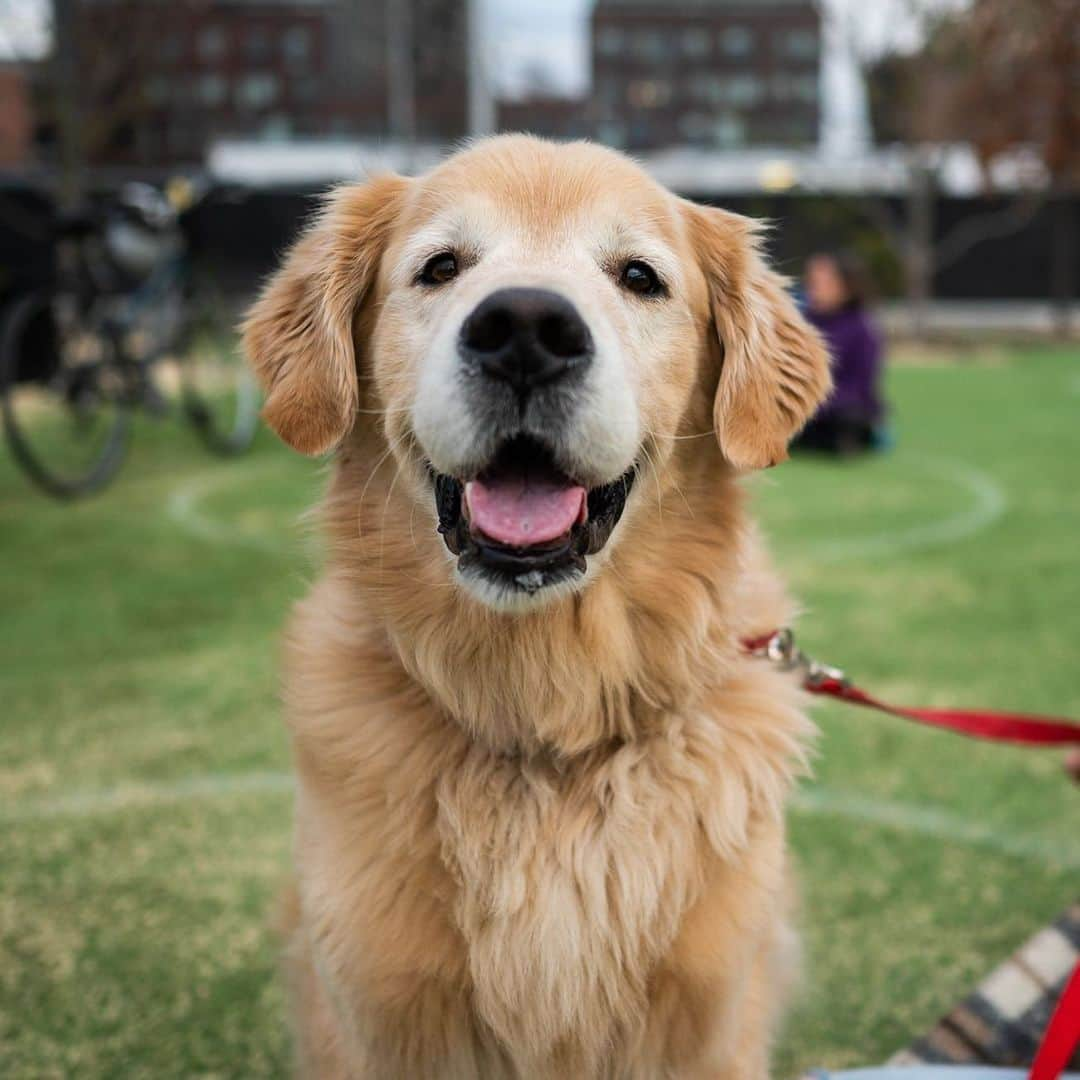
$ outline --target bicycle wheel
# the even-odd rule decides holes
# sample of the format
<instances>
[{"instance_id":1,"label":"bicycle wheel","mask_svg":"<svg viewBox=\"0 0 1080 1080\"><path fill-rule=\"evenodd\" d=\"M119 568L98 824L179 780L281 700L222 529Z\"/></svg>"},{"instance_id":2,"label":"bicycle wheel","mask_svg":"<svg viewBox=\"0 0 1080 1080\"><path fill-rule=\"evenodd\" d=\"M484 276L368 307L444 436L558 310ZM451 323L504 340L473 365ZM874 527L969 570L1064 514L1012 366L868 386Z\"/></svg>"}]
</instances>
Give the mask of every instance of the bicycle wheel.
<instances>
[{"instance_id":1,"label":"bicycle wheel","mask_svg":"<svg viewBox=\"0 0 1080 1080\"><path fill-rule=\"evenodd\" d=\"M104 334L88 330L68 335L59 332L50 295L40 291L22 296L10 307L0 333L0 407L6 439L18 464L41 489L58 498L72 498L99 490L115 475L125 455L130 427L130 401L115 356L115 347Z\"/></svg>"},{"instance_id":2,"label":"bicycle wheel","mask_svg":"<svg viewBox=\"0 0 1080 1080\"><path fill-rule=\"evenodd\" d=\"M250 447L257 431L260 397L258 386L244 360L235 326L236 312L223 293L208 283L200 283L191 299L185 353L179 359L184 410L210 449L225 456L242 453Z\"/></svg>"}]
</instances>

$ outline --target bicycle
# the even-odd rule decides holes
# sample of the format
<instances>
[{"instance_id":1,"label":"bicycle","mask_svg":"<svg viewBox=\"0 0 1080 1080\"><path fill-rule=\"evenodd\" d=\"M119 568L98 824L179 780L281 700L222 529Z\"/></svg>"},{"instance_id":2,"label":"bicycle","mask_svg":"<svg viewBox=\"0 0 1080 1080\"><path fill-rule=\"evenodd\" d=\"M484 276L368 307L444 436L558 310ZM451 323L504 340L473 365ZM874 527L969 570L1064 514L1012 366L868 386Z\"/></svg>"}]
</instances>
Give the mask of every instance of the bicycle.
<instances>
[{"instance_id":1,"label":"bicycle","mask_svg":"<svg viewBox=\"0 0 1080 1080\"><path fill-rule=\"evenodd\" d=\"M119 196L59 220L57 232L57 278L54 288L25 292L10 305L0 331L0 407L6 439L18 464L35 484L53 497L72 498L100 490L115 476L128 450L132 414L137 407L159 417L170 410L156 374L163 361L173 359L178 367L181 409L211 451L224 455L240 454L252 444L258 425L258 389L240 357L233 327L237 310L205 268L196 266L181 228L181 214L193 206L190 188L170 190L170 197L146 184L125 185Z\"/></svg>"}]
</instances>

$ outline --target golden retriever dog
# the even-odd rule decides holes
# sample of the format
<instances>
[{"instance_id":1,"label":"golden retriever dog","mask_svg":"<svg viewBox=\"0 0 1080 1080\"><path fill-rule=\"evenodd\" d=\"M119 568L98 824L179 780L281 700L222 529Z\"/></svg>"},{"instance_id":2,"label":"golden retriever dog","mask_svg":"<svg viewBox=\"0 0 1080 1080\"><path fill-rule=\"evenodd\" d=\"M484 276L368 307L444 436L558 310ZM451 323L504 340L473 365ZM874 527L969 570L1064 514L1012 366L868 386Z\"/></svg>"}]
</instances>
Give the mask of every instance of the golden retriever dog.
<instances>
[{"instance_id":1,"label":"golden retriever dog","mask_svg":"<svg viewBox=\"0 0 1080 1080\"><path fill-rule=\"evenodd\" d=\"M785 624L790 609L745 512L739 474L774 465L829 387L827 355L763 260L753 222L674 197L626 158L596 146L505 136L477 142L416 180L391 175L337 189L265 288L245 323L246 351L266 390L265 418L287 443L308 454L334 453L325 505L327 566L290 623L285 698L296 771L295 869L287 958L300 1074L385 1080L763 1078L793 959L783 807L812 735L794 679L743 653L739 641Z\"/></svg>"}]
</instances>

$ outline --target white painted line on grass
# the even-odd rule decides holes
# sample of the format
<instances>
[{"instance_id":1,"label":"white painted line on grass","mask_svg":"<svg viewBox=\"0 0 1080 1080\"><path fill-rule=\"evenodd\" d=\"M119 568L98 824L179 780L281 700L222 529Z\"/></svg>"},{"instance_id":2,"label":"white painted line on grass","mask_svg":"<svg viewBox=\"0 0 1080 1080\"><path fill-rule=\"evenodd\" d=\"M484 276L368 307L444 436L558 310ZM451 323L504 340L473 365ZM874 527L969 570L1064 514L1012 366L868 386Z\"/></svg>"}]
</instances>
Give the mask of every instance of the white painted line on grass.
<instances>
[{"instance_id":1,"label":"white painted line on grass","mask_svg":"<svg viewBox=\"0 0 1080 1080\"><path fill-rule=\"evenodd\" d=\"M944 478L970 496L970 504L942 519L895 530L889 530L848 538L807 542L802 549L813 561L836 562L865 557L879 557L922 548L944 546L965 540L989 527L1002 516L1008 507L1008 499L1004 491L986 472L960 460L911 453L906 458L936 477ZM228 487L233 482L249 480L256 469L223 468L203 474L172 490L166 505L166 513L188 533L212 544L244 547L266 553L289 555L296 549L271 537L246 533L206 511L202 504L207 497ZM309 557L318 557L317 545L303 544L303 549Z\"/></svg>"},{"instance_id":2,"label":"white painted line on grass","mask_svg":"<svg viewBox=\"0 0 1080 1080\"><path fill-rule=\"evenodd\" d=\"M1068 869L1080 869L1080 847L1051 841L1041 836L970 822L939 808L876 798L815 786L799 790L790 804L796 814L839 818L983 849L1007 856L1030 859ZM251 794L285 795L293 792L294 782L291 773L274 771L211 774L155 783L125 783L109 789L90 789L52 797L31 798L0 804L0 823L13 824L95 816L169 804L202 801Z\"/></svg>"},{"instance_id":3,"label":"white painted line on grass","mask_svg":"<svg viewBox=\"0 0 1080 1080\"><path fill-rule=\"evenodd\" d=\"M203 474L173 489L166 503L166 514L191 535L215 545L237 546L269 554L289 556L301 553L314 560L318 558L320 551L317 541L307 533L294 545L276 538L282 531L276 527L273 535L253 535L207 512L202 504L207 497L240 482L249 483L252 476L268 469L266 463L241 471L239 467L217 469Z\"/></svg>"},{"instance_id":4,"label":"white painted line on grass","mask_svg":"<svg viewBox=\"0 0 1080 1080\"><path fill-rule=\"evenodd\" d=\"M842 818L862 824L870 824L991 851L1004 855L1035 860L1072 870L1080 869L1080 848L1075 844L1049 840L1040 836L968 821L937 807L869 797L820 787L810 787L799 790L792 802L793 811L804 815Z\"/></svg>"},{"instance_id":5,"label":"white painted line on grass","mask_svg":"<svg viewBox=\"0 0 1080 1080\"><path fill-rule=\"evenodd\" d=\"M971 504L939 520L852 538L808 543L803 549L811 558L829 562L842 561L870 556L887 556L910 550L951 545L967 539L988 528L1004 514L1008 507L1007 494L988 473L960 460L922 455L910 455L908 460L918 462L933 475L943 477L971 496Z\"/></svg>"},{"instance_id":6,"label":"white painted line on grass","mask_svg":"<svg viewBox=\"0 0 1080 1080\"><path fill-rule=\"evenodd\" d=\"M293 777L287 772L259 771L233 774L210 774L154 783L123 783L113 788L78 791L65 795L18 800L0 804L0 823L14 823L99 815L164 804L212 799L252 793L287 793L293 790Z\"/></svg>"},{"instance_id":7,"label":"white painted line on grass","mask_svg":"<svg viewBox=\"0 0 1080 1080\"><path fill-rule=\"evenodd\" d=\"M219 469L210 473L204 474L174 489L170 494L166 507L167 515L191 535L214 544L225 544L252 548L261 551L279 553L285 550L283 546L267 537L246 535L234 527L206 513L199 504L208 496L245 477L238 474L236 470Z\"/></svg>"}]
</instances>

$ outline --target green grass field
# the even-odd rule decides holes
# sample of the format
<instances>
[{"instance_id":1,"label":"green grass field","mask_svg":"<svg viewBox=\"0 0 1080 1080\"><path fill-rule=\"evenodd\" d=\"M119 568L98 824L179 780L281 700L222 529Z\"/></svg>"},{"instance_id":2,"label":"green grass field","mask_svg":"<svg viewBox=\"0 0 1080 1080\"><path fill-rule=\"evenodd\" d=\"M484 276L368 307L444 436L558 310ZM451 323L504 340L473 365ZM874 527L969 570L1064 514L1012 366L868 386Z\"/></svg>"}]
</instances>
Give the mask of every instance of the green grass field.
<instances>
[{"instance_id":1,"label":"green grass field","mask_svg":"<svg viewBox=\"0 0 1080 1080\"><path fill-rule=\"evenodd\" d=\"M169 422L139 424L131 459L115 485L96 500L59 506L34 493L0 453L0 1077L260 1077L286 1074L289 1052L270 921L274 895L287 872L290 806L286 748L277 702L276 643L285 612L315 572L311 539L297 519L321 485L319 466L292 456L263 433L250 457L225 463L206 455L192 432ZM899 702L1026 708L1080 717L1080 357L1075 350L1032 350L894 368L890 379L900 445L892 454L848 465L798 461L753 481L779 561L806 605L801 634L805 645ZM824 732L816 775L792 809L792 833L803 885L806 967L803 991L783 1038L776 1075L784 1078L809 1065L844 1066L881 1060L927 1026L997 961L1077 894L1080 884L1080 792L1061 779L1059 756L978 744L832 706L817 712Z\"/></svg>"}]
</instances>

